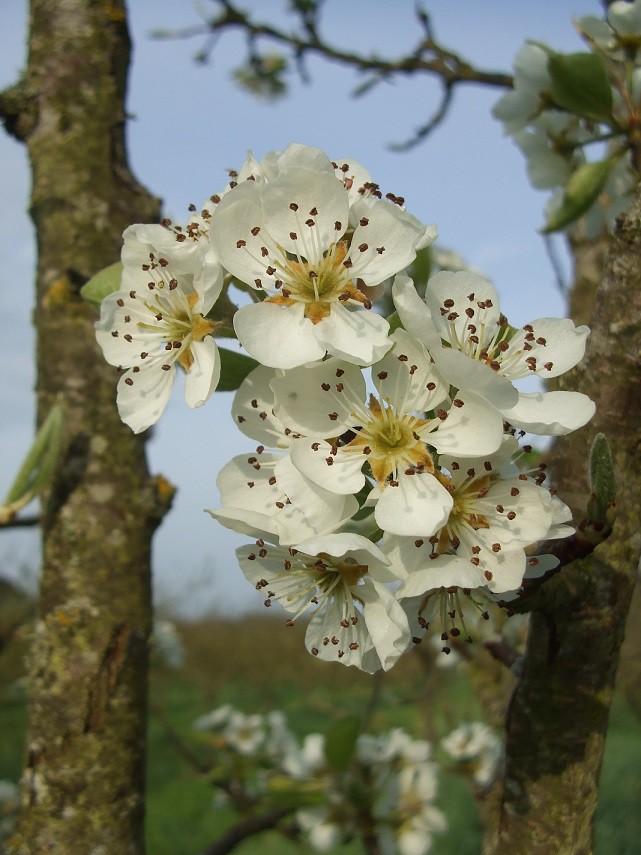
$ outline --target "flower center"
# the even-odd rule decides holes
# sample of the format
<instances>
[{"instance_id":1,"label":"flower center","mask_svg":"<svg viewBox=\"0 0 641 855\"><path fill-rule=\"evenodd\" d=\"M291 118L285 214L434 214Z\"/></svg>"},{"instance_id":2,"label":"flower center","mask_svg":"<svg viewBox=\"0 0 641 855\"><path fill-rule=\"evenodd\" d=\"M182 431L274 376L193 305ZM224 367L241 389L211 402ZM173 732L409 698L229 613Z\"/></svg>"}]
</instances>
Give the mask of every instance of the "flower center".
<instances>
[{"instance_id":1,"label":"flower center","mask_svg":"<svg viewBox=\"0 0 641 855\"><path fill-rule=\"evenodd\" d=\"M490 528L486 517L478 509L478 499L487 493L490 481L489 477L476 478L466 482L457 489L449 477L440 473L436 473L436 477L451 494L453 499L453 506L447 521L438 534L438 552L442 554L457 550L460 544L460 534L463 529L477 530Z\"/></svg>"},{"instance_id":2,"label":"flower center","mask_svg":"<svg viewBox=\"0 0 641 855\"><path fill-rule=\"evenodd\" d=\"M373 476L381 487L389 477L395 478L400 467L404 468L408 473L416 470L434 472L434 464L431 456L414 429L423 422L408 414L400 414L388 405L384 406L372 395L369 403L370 421L359 428L358 434L343 450L353 449L367 455Z\"/></svg>"},{"instance_id":3,"label":"flower center","mask_svg":"<svg viewBox=\"0 0 641 855\"><path fill-rule=\"evenodd\" d=\"M300 301L305 304L305 314L315 325L331 313L331 304L337 301L346 302L353 299L370 309L371 303L355 285L348 274L349 261L344 262L349 246L344 240L331 245L329 250L317 262L310 262L303 258L296 260L279 247L282 260L274 262L275 267L282 279L280 294L267 298L267 301L288 307Z\"/></svg>"}]
</instances>

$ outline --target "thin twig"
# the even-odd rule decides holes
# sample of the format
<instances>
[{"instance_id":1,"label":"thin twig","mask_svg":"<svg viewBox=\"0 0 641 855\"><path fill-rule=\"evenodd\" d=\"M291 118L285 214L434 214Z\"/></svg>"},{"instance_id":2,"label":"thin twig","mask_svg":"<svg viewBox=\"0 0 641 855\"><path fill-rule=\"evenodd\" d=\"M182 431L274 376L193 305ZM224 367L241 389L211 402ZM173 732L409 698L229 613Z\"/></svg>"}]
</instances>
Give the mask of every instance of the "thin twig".
<instances>
[{"instance_id":1,"label":"thin twig","mask_svg":"<svg viewBox=\"0 0 641 855\"><path fill-rule=\"evenodd\" d=\"M213 843L202 851L201 855L226 855L247 838L263 831L275 828L280 821L297 809L292 807L274 809L263 814L243 819L229 829Z\"/></svg>"},{"instance_id":2,"label":"thin twig","mask_svg":"<svg viewBox=\"0 0 641 855\"><path fill-rule=\"evenodd\" d=\"M439 106L428 121L421 126L406 142L394 144L391 150L404 151L424 140L445 118L451 105L454 88L461 83L474 83L495 88L512 88L513 76L502 72L477 68L453 51L446 48L437 41L429 16L420 8L416 9L417 20L422 31L415 47L406 54L393 58L385 58L375 54L366 55L342 49L322 38L319 32L318 19L321 3L295 4L293 10L300 20L300 28L298 32L277 27L269 23L255 20L246 12L227 0L216 0L220 9L219 14L209 19L201 26L154 33L156 37L187 38L207 36L206 43L198 54L199 61L206 61L214 47L212 37L233 29L241 29L247 37L251 55L262 38L291 50L302 80L307 81L307 74L304 64L305 56L310 53L372 75L368 80L356 89L354 94L360 95L374 87L379 82L399 75L407 76L422 72L436 76L442 84L443 92Z\"/></svg>"},{"instance_id":3,"label":"thin twig","mask_svg":"<svg viewBox=\"0 0 641 855\"><path fill-rule=\"evenodd\" d=\"M25 527L31 527L39 525L40 521L40 517L35 515L31 516L18 518L18 517L5 521L0 521L0 530L5 529Z\"/></svg>"}]
</instances>

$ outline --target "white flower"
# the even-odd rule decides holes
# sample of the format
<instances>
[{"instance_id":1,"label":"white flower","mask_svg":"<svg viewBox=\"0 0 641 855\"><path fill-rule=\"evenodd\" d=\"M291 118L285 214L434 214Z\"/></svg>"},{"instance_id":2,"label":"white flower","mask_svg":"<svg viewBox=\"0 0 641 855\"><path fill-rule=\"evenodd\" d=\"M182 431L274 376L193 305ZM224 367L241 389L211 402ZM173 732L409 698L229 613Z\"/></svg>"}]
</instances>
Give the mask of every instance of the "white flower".
<instances>
[{"instance_id":1,"label":"white flower","mask_svg":"<svg viewBox=\"0 0 641 855\"><path fill-rule=\"evenodd\" d=\"M227 527L254 537L277 538L284 544L295 543L317 534L334 531L358 511L358 503L353 496L339 496L316 485L299 472L283 449L287 448L294 433L273 414L274 398L269 383L277 373L274 369L259 365L244 380L234 396L231 414L241 430L248 436L261 442L253 454L234 457L219 473L217 483L221 496L222 508L208 512ZM264 443L274 449L266 451Z\"/></svg>"},{"instance_id":2,"label":"white flower","mask_svg":"<svg viewBox=\"0 0 641 855\"><path fill-rule=\"evenodd\" d=\"M305 643L308 650L318 658L356 666L371 673L381 667L386 670L392 666L406 647L409 639L407 621L404 613L393 596L381 583L395 578L388 568L389 561L378 548L365 538L354 534L340 533L311 539L296 548L277 547L260 542L255 546L240 547L236 552L241 568L247 579L265 594L268 607L276 600L292 615L291 622L312 609L312 617L306 633Z\"/></svg>"},{"instance_id":3,"label":"white flower","mask_svg":"<svg viewBox=\"0 0 641 855\"><path fill-rule=\"evenodd\" d=\"M462 762L471 763L474 782L481 787L486 787L491 783L495 776L501 753L501 744L495 733L487 726L480 722L463 723L440 742L442 747L453 759Z\"/></svg>"},{"instance_id":4,"label":"white flower","mask_svg":"<svg viewBox=\"0 0 641 855\"><path fill-rule=\"evenodd\" d=\"M174 233L160 225L134 225L125 231L122 257L124 267L120 289L102 300L100 320L96 323L96 336L106 360L124 371L118 383L117 405L122 420L138 433L148 428L160 418L171 392L177 362L186 372L185 400L193 409L205 403L217 386L220 374L220 357L212 334L218 324L205 318L220 294L223 280L221 267L206 245L194 237L178 242Z\"/></svg>"},{"instance_id":5,"label":"white flower","mask_svg":"<svg viewBox=\"0 0 641 855\"><path fill-rule=\"evenodd\" d=\"M553 188L565 185L576 166L569 143L578 144L580 137L578 119L559 112L544 111L537 119L531 122L527 128L517 131L514 135L514 140L526 157L528 173L532 186L540 189ZM582 134L584 139L588 135Z\"/></svg>"},{"instance_id":6,"label":"white flower","mask_svg":"<svg viewBox=\"0 0 641 855\"><path fill-rule=\"evenodd\" d=\"M389 200L376 201L354 230L348 232L349 194L333 173L295 165L282 169L273 180L261 182L246 181L224 197L212 216L210 236L222 264L236 277L269 296L260 302L240 308L233 319L239 340L261 364L286 369L323 358L326 351L359 364L370 364L389 349L387 320L368 310L372 304L357 285L360 279L368 286L380 283L408 265L415 258L417 244L424 234L424 226Z\"/></svg>"},{"instance_id":7,"label":"white flower","mask_svg":"<svg viewBox=\"0 0 641 855\"><path fill-rule=\"evenodd\" d=\"M576 392L519 393L512 382L534 374L547 378L556 377L573 367L583 357L589 328L585 326L576 327L570 319L542 318L532 321L521 329L513 328L500 312L497 292L491 284L480 277L468 272L440 272L430 279L423 303L408 276L398 276L393 287L394 302L402 322L410 334L427 347L441 374L460 390L473 390L491 402L509 423L516 427L535 434L566 434L584 425L593 415L595 406L587 396Z\"/></svg>"},{"instance_id":8,"label":"white flower","mask_svg":"<svg viewBox=\"0 0 641 855\"><path fill-rule=\"evenodd\" d=\"M616 0L616 2L610 4L607 13L608 22L617 33L626 40L637 41L641 41L641 0L634 0L634 2L628 2L628 0Z\"/></svg>"},{"instance_id":9,"label":"white flower","mask_svg":"<svg viewBox=\"0 0 641 855\"><path fill-rule=\"evenodd\" d=\"M222 733L230 746L243 756L250 756L262 747L266 736L263 717L257 714L247 715L241 712L234 711L228 718L224 729Z\"/></svg>"},{"instance_id":10,"label":"white flower","mask_svg":"<svg viewBox=\"0 0 641 855\"><path fill-rule=\"evenodd\" d=\"M295 817L300 828L307 834L307 838L312 848L317 851L324 852L338 845L341 839L341 828L336 822L332 822L329 817L330 812L326 806L297 810Z\"/></svg>"},{"instance_id":11,"label":"white flower","mask_svg":"<svg viewBox=\"0 0 641 855\"><path fill-rule=\"evenodd\" d=\"M233 458L221 470L216 481L221 497L221 508L206 511L225 526L235 531L269 540L277 537L282 544L291 544L316 535L335 531L358 511L358 501L352 496L340 496L317 485L300 473L287 455L271 453L258 446L256 452L248 456L240 455Z\"/></svg>"},{"instance_id":12,"label":"white flower","mask_svg":"<svg viewBox=\"0 0 641 855\"><path fill-rule=\"evenodd\" d=\"M193 723L193 728L197 730L217 730L224 726L235 712L234 708L230 704L226 704L208 713L201 716Z\"/></svg>"},{"instance_id":13,"label":"white flower","mask_svg":"<svg viewBox=\"0 0 641 855\"><path fill-rule=\"evenodd\" d=\"M548 491L514 468L513 472L501 473L501 456L496 460L491 456L474 460L441 456L440 463L445 471L440 473L440 479L452 497L453 505L447 520L439 532L426 540L387 536L383 548L399 575L405 568L406 578L398 593L401 598L419 596L434 588L456 586L469 589L485 587L496 593L518 587L526 569L525 547L547 537L556 520L564 517ZM556 499L566 512L567 507ZM504 444L511 446L509 437Z\"/></svg>"},{"instance_id":14,"label":"white flower","mask_svg":"<svg viewBox=\"0 0 641 855\"><path fill-rule=\"evenodd\" d=\"M522 46L514 59L514 89L500 98L493 108L493 116L503 122L506 132L512 133L524 127L537 113L543 103L542 95L551 87L551 79L547 68L548 54L540 46L528 43Z\"/></svg>"},{"instance_id":15,"label":"white flower","mask_svg":"<svg viewBox=\"0 0 641 855\"><path fill-rule=\"evenodd\" d=\"M394 350L371 369L379 397L371 396L367 405L364 376L358 367L334 359L286 372L271 383L276 399L275 415L306 437L291 439L292 462L307 477L323 488L341 494L357 493L366 484L365 465L378 485L369 496L370 503L376 503L375 518L381 529L399 534L430 534L444 522L452 506L451 496L434 475L434 449L440 453L456 451L470 456L495 451L501 443L503 427L500 415L480 397L471 392L462 393L450 402L447 387L421 344L412 341L405 331L400 330L393 334Z\"/></svg>"}]
</instances>

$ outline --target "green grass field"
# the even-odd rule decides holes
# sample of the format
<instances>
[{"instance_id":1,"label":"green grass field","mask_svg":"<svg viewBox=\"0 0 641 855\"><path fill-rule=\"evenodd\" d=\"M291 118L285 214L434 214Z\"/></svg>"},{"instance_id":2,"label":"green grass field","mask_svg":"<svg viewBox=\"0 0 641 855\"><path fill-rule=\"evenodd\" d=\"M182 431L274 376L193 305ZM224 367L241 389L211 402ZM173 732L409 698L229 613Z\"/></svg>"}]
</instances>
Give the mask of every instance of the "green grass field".
<instances>
[{"instance_id":1,"label":"green grass field","mask_svg":"<svg viewBox=\"0 0 641 855\"><path fill-rule=\"evenodd\" d=\"M361 672L312 660L302 646L303 627L283 628L283 622L260 615L236 623L213 619L179 627L186 651L185 665L177 671L157 661L152 673L148 776L147 833L149 855L196 855L236 818L230 809L212 809L213 791L204 774L197 772L187 756L189 751L206 761L206 748L190 726L196 717L223 703L230 703L247 713L283 709L297 735L324 730L343 713L364 713L374 690L374 680ZM480 711L465 670L427 671L417 655L407 656L380 681L378 702L369 729L378 732L401 725L415 736L436 740L463 721L479 719ZM610 722L596 830L596 855L637 855L641 838L641 787L641 722L620 696L616 700ZM24 723L24 698L20 685L16 686L24 644L14 641L0 658L0 777L16 780L20 772ZM464 779L451 771L442 775L438 803L447 815L451 830L433 848L434 855L477 855L480 851L481 825L475 801ZM312 852L301 842L288 841L274 831L248 840L236 850L240 855L283 855ZM355 855L363 850L355 843L332 851Z\"/></svg>"}]
</instances>

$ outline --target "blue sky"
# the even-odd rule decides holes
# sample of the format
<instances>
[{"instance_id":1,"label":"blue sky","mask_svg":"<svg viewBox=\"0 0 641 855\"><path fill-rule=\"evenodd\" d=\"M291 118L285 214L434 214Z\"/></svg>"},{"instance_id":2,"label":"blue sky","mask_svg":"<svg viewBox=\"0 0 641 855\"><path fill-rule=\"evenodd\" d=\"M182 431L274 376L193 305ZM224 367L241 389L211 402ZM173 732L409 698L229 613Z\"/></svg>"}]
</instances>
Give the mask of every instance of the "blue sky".
<instances>
[{"instance_id":1,"label":"blue sky","mask_svg":"<svg viewBox=\"0 0 641 855\"><path fill-rule=\"evenodd\" d=\"M350 156L363 163L382 187L406 198L407 209L427 223L437 223L441 245L453 248L492 279L500 293L504 312L519 325L539 316L564 314L564 305L537 229L542 225L545 195L529 188L522 157L489 113L500 92L475 86L460 89L447 122L426 142L405 155L389 152L386 144L407 138L437 104L439 87L425 76L379 85L372 93L354 101L349 92L361 80L356 74L319 59L309 59L312 84L305 87L292 73L290 96L274 104L259 103L235 87L230 72L244 54L243 39L235 32L221 39L208 66L192 62L201 40L156 41L148 37L152 28L190 26L198 21L195 4L178 0L168 5L149 0L131 0L130 25L135 47L129 94L129 153L135 174L150 190L164 199L166 214L181 220L190 202L198 204L225 184L225 169L240 166L248 148L259 158L294 141L322 147L333 159ZM201 510L217 506L216 473L230 457L250 449L253 444L235 429L229 415L231 395L217 394L201 410L189 411L177 389L148 449L152 471L161 472L180 488L174 506L154 540L154 558L157 599L192 613L213 607L235 613L258 605L255 590L241 577L232 549L247 539L224 530ZM27 215L29 176L24 148L0 132L0 179L3 190L0 208L0 312L4 322L0 345L4 380L0 388L0 494L6 493L16 464L30 444L34 414L33 332L31 326L34 256L33 231ZM601 13L597 0L499 0L481 4L476 0L434 0L427 4L440 42L483 68L510 71L513 56L526 38L542 40L562 50L581 50L581 44L572 27L572 17ZM350 0L346 3L327 0L323 21L328 38L347 48L392 56L413 46L417 36L413 0L400 0L392 6L387 0ZM24 61L26 9L16 2L3 9L3 48L0 52L0 88L14 82ZM0 533L1 572L14 575L21 563L37 564L36 532ZM273 22L285 19L281 0L243 3Z\"/></svg>"}]
</instances>

